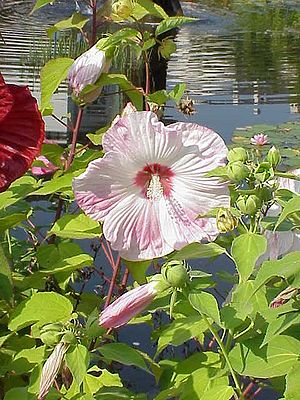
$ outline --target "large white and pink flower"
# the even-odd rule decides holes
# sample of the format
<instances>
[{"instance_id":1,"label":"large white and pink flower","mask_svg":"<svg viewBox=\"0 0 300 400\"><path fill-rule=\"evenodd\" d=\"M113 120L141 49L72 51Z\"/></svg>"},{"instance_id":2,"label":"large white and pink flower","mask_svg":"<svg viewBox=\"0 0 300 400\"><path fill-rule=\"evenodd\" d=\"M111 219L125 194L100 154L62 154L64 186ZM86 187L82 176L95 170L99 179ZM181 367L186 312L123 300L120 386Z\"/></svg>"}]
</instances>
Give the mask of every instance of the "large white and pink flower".
<instances>
[{"instance_id":1,"label":"large white and pink flower","mask_svg":"<svg viewBox=\"0 0 300 400\"><path fill-rule=\"evenodd\" d=\"M217 236L218 232L214 218L197 218L199 214L205 214L214 207L229 207L228 187L217 178L207 177L207 172L225 164L227 149L221 137L210 129L195 124L178 122L165 127L152 112L134 112L119 119L107 132L103 141L104 157L91 162L85 173L74 179L73 188L78 204L92 219L103 222L103 229L106 239L110 241L113 249L119 251L122 257L129 260L150 259L165 255L190 243L203 240L211 241Z\"/></svg>"}]
</instances>

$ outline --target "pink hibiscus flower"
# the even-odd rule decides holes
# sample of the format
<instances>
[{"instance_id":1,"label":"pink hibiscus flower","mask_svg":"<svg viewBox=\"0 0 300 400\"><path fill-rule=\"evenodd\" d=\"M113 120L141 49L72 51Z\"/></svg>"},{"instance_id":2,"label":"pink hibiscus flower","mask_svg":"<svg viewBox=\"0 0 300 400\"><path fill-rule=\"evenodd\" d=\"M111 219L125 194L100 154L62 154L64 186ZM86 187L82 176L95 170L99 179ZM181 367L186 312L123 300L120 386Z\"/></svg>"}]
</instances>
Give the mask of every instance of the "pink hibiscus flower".
<instances>
[{"instance_id":1,"label":"pink hibiscus flower","mask_svg":"<svg viewBox=\"0 0 300 400\"><path fill-rule=\"evenodd\" d=\"M103 222L104 235L111 243L113 249L119 251L122 257L129 260L150 259L165 255L190 243L203 240L213 241L218 233L214 218L197 218L199 214L204 214L214 207L229 207L228 187L217 178L206 177L206 173L215 168L224 165L228 149L219 135L210 129L195 124L178 122L165 127L157 118L156 114L149 112L134 112L119 119L107 132L103 141L105 156L90 163L85 173L74 179L73 188L78 204L92 219Z\"/></svg>"},{"instance_id":2,"label":"pink hibiscus flower","mask_svg":"<svg viewBox=\"0 0 300 400\"><path fill-rule=\"evenodd\" d=\"M6 84L0 72L0 192L4 191L13 181L23 175L28 169L36 156L40 153L40 149L44 138L44 124L35 99L31 94L28 88L14 85Z\"/></svg>"}]
</instances>

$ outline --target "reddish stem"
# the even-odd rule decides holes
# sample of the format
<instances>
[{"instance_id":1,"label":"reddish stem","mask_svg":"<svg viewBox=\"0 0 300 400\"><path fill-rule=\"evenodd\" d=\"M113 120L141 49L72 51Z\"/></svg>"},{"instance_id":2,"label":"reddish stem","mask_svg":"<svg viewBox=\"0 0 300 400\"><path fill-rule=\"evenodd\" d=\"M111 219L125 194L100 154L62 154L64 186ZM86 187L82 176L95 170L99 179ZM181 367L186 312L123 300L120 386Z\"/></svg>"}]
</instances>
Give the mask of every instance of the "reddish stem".
<instances>
[{"instance_id":1,"label":"reddish stem","mask_svg":"<svg viewBox=\"0 0 300 400\"><path fill-rule=\"evenodd\" d=\"M97 0L91 0L90 5L92 9L92 32L90 42L90 46L92 46L96 43L97 37Z\"/></svg>"},{"instance_id":2,"label":"reddish stem","mask_svg":"<svg viewBox=\"0 0 300 400\"><path fill-rule=\"evenodd\" d=\"M110 284L106 300L104 305L104 309L109 305L112 297L113 292L116 282L120 268L121 264L120 261L120 257L118 257L117 262L115 265L113 272L112 278Z\"/></svg>"},{"instance_id":3,"label":"reddish stem","mask_svg":"<svg viewBox=\"0 0 300 400\"><path fill-rule=\"evenodd\" d=\"M77 113L77 118L75 127L73 131L71 147L69 155L66 163L66 167L65 170L68 170L71 165L74 158L75 153L76 149L77 140L83 115L83 108L79 108L78 115Z\"/></svg>"},{"instance_id":4,"label":"reddish stem","mask_svg":"<svg viewBox=\"0 0 300 400\"><path fill-rule=\"evenodd\" d=\"M243 396L246 397L246 395L248 395L255 385L253 382L250 382L247 386L243 392Z\"/></svg>"},{"instance_id":5,"label":"reddish stem","mask_svg":"<svg viewBox=\"0 0 300 400\"><path fill-rule=\"evenodd\" d=\"M150 92L150 72L149 63L147 57L145 57L145 76L146 80L145 85L145 95L148 95ZM145 99L145 107L146 111L148 111L150 110L149 105L146 98Z\"/></svg>"},{"instance_id":6,"label":"reddish stem","mask_svg":"<svg viewBox=\"0 0 300 400\"><path fill-rule=\"evenodd\" d=\"M130 269L126 268L122 279L121 285L121 289L124 290L126 287L129 275L129 270Z\"/></svg>"},{"instance_id":7,"label":"reddish stem","mask_svg":"<svg viewBox=\"0 0 300 400\"><path fill-rule=\"evenodd\" d=\"M261 392L262 388L258 388L253 394L251 398L251 400L255 399L256 396Z\"/></svg>"}]
</instances>

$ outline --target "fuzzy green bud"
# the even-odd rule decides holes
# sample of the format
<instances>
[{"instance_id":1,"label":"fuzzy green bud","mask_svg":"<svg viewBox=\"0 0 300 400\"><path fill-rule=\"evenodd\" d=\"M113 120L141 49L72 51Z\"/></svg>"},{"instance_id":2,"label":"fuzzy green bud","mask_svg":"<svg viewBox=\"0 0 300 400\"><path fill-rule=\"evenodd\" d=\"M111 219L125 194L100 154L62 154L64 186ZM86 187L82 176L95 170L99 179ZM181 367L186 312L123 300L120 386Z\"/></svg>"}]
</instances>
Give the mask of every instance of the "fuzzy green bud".
<instances>
[{"instance_id":1,"label":"fuzzy green bud","mask_svg":"<svg viewBox=\"0 0 300 400\"><path fill-rule=\"evenodd\" d=\"M255 195L251 195L247 197L240 196L237 200L237 205L241 212L246 215L253 215L257 212L261 205L261 202L259 198Z\"/></svg>"},{"instance_id":2,"label":"fuzzy green bud","mask_svg":"<svg viewBox=\"0 0 300 400\"><path fill-rule=\"evenodd\" d=\"M62 343L75 344L77 343L77 340L73 332L69 331L67 331L63 336L61 340Z\"/></svg>"},{"instance_id":3,"label":"fuzzy green bud","mask_svg":"<svg viewBox=\"0 0 300 400\"><path fill-rule=\"evenodd\" d=\"M227 158L229 162L233 162L238 161L245 162L248 158L246 150L243 148L242 148L239 147L231 149L228 153Z\"/></svg>"},{"instance_id":4,"label":"fuzzy green bud","mask_svg":"<svg viewBox=\"0 0 300 400\"><path fill-rule=\"evenodd\" d=\"M163 277L171 286L176 288L185 286L186 284L189 280L189 276L187 271L186 264L184 261L173 260L167 262L162 266L161 273Z\"/></svg>"},{"instance_id":5,"label":"fuzzy green bud","mask_svg":"<svg viewBox=\"0 0 300 400\"><path fill-rule=\"evenodd\" d=\"M222 208L218 210L216 218L216 224L219 231L219 232L224 233L229 232L233 230L237 227L238 223L238 219L231 213L230 209L228 209Z\"/></svg>"},{"instance_id":6,"label":"fuzzy green bud","mask_svg":"<svg viewBox=\"0 0 300 400\"><path fill-rule=\"evenodd\" d=\"M42 327L40 331L40 338L44 344L50 347L54 346L59 342L62 335L62 331L63 325L59 323L54 323L52 324L48 324Z\"/></svg>"},{"instance_id":7,"label":"fuzzy green bud","mask_svg":"<svg viewBox=\"0 0 300 400\"><path fill-rule=\"evenodd\" d=\"M249 175L249 170L247 166L242 163L244 162L238 161L233 161L235 162L230 162L227 166L227 174L230 180L238 182L248 177Z\"/></svg>"},{"instance_id":8,"label":"fuzzy green bud","mask_svg":"<svg viewBox=\"0 0 300 400\"><path fill-rule=\"evenodd\" d=\"M281 161L281 156L279 150L272 146L267 155L267 159L269 163L273 166L277 166Z\"/></svg>"}]
</instances>

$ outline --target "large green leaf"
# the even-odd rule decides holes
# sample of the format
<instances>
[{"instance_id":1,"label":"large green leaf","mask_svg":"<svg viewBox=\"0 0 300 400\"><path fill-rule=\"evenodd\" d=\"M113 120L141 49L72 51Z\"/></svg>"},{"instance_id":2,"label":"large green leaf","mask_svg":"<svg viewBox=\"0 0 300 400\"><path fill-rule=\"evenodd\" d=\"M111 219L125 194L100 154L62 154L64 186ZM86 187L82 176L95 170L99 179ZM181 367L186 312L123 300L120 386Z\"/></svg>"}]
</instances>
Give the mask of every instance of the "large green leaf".
<instances>
[{"instance_id":1,"label":"large green leaf","mask_svg":"<svg viewBox=\"0 0 300 400\"><path fill-rule=\"evenodd\" d=\"M110 343L104 345L99 349L102 354L106 359L116 361L126 365L133 365L148 371L148 369L144 359L140 353L136 350L124 343Z\"/></svg>"},{"instance_id":2,"label":"large green leaf","mask_svg":"<svg viewBox=\"0 0 300 400\"><path fill-rule=\"evenodd\" d=\"M143 96L140 90L135 87L128 79L125 75L121 74L116 74L110 73L112 74L102 74L95 84L95 85L89 85L82 91L82 95L87 93L91 90L93 90L96 85L97 87L107 85L118 85L124 93L132 102L138 110L143 110Z\"/></svg>"},{"instance_id":3,"label":"large green leaf","mask_svg":"<svg viewBox=\"0 0 300 400\"><path fill-rule=\"evenodd\" d=\"M93 238L100 237L102 233L101 227L98 222L93 220L84 214L79 214L73 215L69 214L65 215L56 221L54 225L47 235L55 234L55 235L63 238L82 239L84 238L89 239Z\"/></svg>"},{"instance_id":4,"label":"large green leaf","mask_svg":"<svg viewBox=\"0 0 300 400\"><path fill-rule=\"evenodd\" d=\"M74 270L89 266L93 264L93 259L90 255L83 252L80 246L75 243L66 242L62 242L57 245L53 244L43 245L39 246L37 253L37 258L41 268L41 272L47 273L70 272Z\"/></svg>"},{"instance_id":5,"label":"large green leaf","mask_svg":"<svg viewBox=\"0 0 300 400\"><path fill-rule=\"evenodd\" d=\"M282 212L279 217L275 227L275 229L286 219L294 213L300 211L300 196L296 196L287 202Z\"/></svg>"},{"instance_id":6,"label":"large green leaf","mask_svg":"<svg viewBox=\"0 0 300 400\"><path fill-rule=\"evenodd\" d=\"M267 241L264 236L252 233L245 233L235 238L232 244L231 252L236 264L236 266L240 276L240 281L245 282L250 276L254 270L255 264L259 257L266 252L267 248Z\"/></svg>"},{"instance_id":7,"label":"large green leaf","mask_svg":"<svg viewBox=\"0 0 300 400\"><path fill-rule=\"evenodd\" d=\"M191 316L177 319L174 321L164 329L157 332L156 336L158 337L157 354L158 354L165 348L169 345L178 346L182 344L188 340L194 337L198 338L201 342L203 339L203 334L207 329L207 325L204 321L200 319L199 315L195 316Z\"/></svg>"},{"instance_id":8,"label":"large green leaf","mask_svg":"<svg viewBox=\"0 0 300 400\"><path fill-rule=\"evenodd\" d=\"M5 300L9 302L12 298L13 294L13 285L10 266L2 247L1 243L0 245L0 297Z\"/></svg>"},{"instance_id":9,"label":"large green leaf","mask_svg":"<svg viewBox=\"0 0 300 400\"><path fill-rule=\"evenodd\" d=\"M300 364L299 362L293 366L288 373L286 377L286 389L284 393L284 399L287 400L295 400L299 398L300 390L300 378L299 380L300 374Z\"/></svg>"},{"instance_id":10,"label":"large green leaf","mask_svg":"<svg viewBox=\"0 0 300 400\"><path fill-rule=\"evenodd\" d=\"M100 370L97 366L93 366L93 367L89 369L87 374L86 374L84 379L83 386L84 391L88 394L93 394L97 392L100 388L104 386L108 387L110 386L121 387L123 386L120 378L118 374L114 374L104 369ZM99 372L101 374L99 377Z\"/></svg>"},{"instance_id":11,"label":"large green leaf","mask_svg":"<svg viewBox=\"0 0 300 400\"><path fill-rule=\"evenodd\" d=\"M51 39L52 36L55 32L67 29L75 28L79 30L83 30L82 29L89 20L90 19L78 12L76 12L70 17L64 20L62 20L58 22L47 30L48 35Z\"/></svg>"},{"instance_id":12,"label":"large green leaf","mask_svg":"<svg viewBox=\"0 0 300 400\"><path fill-rule=\"evenodd\" d=\"M56 58L58 59L53 59L47 62L41 70L41 104L40 108L42 113L45 115L53 114L52 113L51 97L57 89L62 81L66 79L69 69L73 63L74 60L70 58Z\"/></svg>"},{"instance_id":13,"label":"large green leaf","mask_svg":"<svg viewBox=\"0 0 300 400\"><path fill-rule=\"evenodd\" d=\"M27 220L28 216L29 218L29 213L25 212L20 212L16 213L13 213L0 218L0 233L2 233L6 230L14 227L19 225L22 221Z\"/></svg>"},{"instance_id":14,"label":"large green leaf","mask_svg":"<svg viewBox=\"0 0 300 400\"><path fill-rule=\"evenodd\" d=\"M293 252L286 255L286 256L279 260L265 261L262 265L259 270L256 278L254 282L254 292L267 282L273 277L281 277L286 279L290 278L294 276L300 272L300 251L296 252Z\"/></svg>"},{"instance_id":15,"label":"large green leaf","mask_svg":"<svg viewBox=\"0 0 300 400\"><path fill-rule=\"evenodd\" d=\"M66 321L71 318L73 307L71 302L65 297L59 294L52 292L45 292L41 293L34 293L32 297L20 303L14 310L10 318L8 329L16 331L37 322L41 325L61 321Z\"/></svg>"},{"instance_id":16,"label":"large green leaf","mask_svg":"<svg viewBox=\"0 0 300 400\"><path fill-rule=\"evenodd\" d=\"M199 313L211 318L220 326L221 325L220 321L220 317L218 305L216 300L214 296L211 294L203 291L199 293L191 293L189 296L189 301L193 308L197 310Z\"/></svg>"},{"instance_id":17,"label":"large green leaf","mask_svg":"<svg viewBox=\"0 0 300 400\"><path fill-rule=\"evenodd\" d=\"M149 13L151 15L164 19L168 18L168 14L165 12L163 8L156 4L151 0L136 0L137 5L143 10L141 14L141 10L140 9L136 16L135 12L133 16L139 19L143 17Z\"/></svg>"},{"instance_id":18,"label":"large green leaf","mask_svg":"<svg viewBox=\"0 0 300 400\"><path fill-rule=\"evenodd\" d=\"M36 366L34 365L40 364L42 363L45 357L46 346L39 346L41 347L36 347L28 349L24 349L19 352L15 355L12 363L11 368L16 374L22 374L30 371Z\"/></svg>"},{"instance_id":19,"label":"large green leaf","mask_svg":"<svg viewBox=\"0 0 300 400\"><path fill-rule=\"evenodd\" d=\"M243 343L237 343L233 349L229 354L230 359L234 369L242 375L246 375L261 378L270 378L285 375L293 365L297 364L300 353L300 342L296 339L292 337L280 335L269 341L268 344L261 348L262 337L258 337L248 340Z\"/></svg>"},{"instance_id":20,"label":"large green leaf","mask_svg":"<svg viewBox=\"0 0 300 400\"><path fill-rule=\"evenodd\" d=\"M48 4L53 3L54 3L55 0L37 0L34 7L32 11L33 12L38 9Z\"/></svg>"},{"instance_id":21,"label":"large green leaf","mask_svg":"<svg viewBox=\"0 0 300 400\"><path fill-rule=\"evenodd\" d=\"M175 16L173 17L169 17L160 22L158 26L156 28L155 35L157 36L167 31L178 27L185 23L192 22L194 22L198 19L188 17L180 16Z\"/></svg>"},{"instance_id":22,"label":"large green leaf","mask_svg":"<svg viewBox=\"0 0 300 400\"><path fill-rule=\"evenodd\" d=\"M270 322L267 328L267 329L262 345L263 346L269 342L271 340L285 331L290 327L294 325L299 325L300 323L300 316L298 312L291 312L284 315L280 315L278 318L273 321Z\"/></svg>"},{"instance_id":23,"label":"large green leaf","mask_svg":"<svg viewBox=\"0 0 300 400\"><path fill-rule=\"evenodd\" d=\"M192 259L205 258L209 258L217 256L226 252L226 249L222 247L217 244L212 242L207 244L197 243L192 243L184 247L180 250L172 253L167 259L174 260L172 259L179 260Z\"/></svg>"},{"instance_id":24,"label":"large green leaf","mask_svg":"<svg viewBox=\"0 0 300 400\"><path fill-rule=\"evenodd\" d=\"M87 369L90 361L90 357L88 349L84 345L78 344L73 347L69 349L65 356L66 363L72 374L72 375L76 382L78 386L82 383L86 375Z\"/></svg>"}]
</instances>

